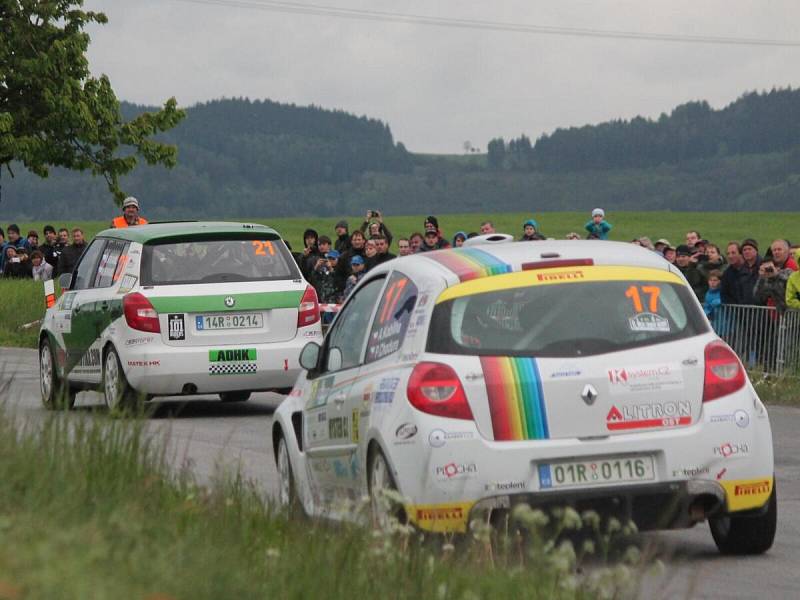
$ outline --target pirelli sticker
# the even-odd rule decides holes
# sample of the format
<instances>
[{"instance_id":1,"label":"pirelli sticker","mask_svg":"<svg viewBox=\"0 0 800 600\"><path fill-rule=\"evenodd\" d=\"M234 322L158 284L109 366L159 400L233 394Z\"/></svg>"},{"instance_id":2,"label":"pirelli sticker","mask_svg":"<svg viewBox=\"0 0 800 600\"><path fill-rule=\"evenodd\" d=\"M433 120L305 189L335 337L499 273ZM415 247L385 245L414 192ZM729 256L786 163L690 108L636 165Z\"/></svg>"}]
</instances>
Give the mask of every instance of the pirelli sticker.
<instances>
[{"instance_id":1,"label":"pirelli sticker","mask_svg":"<svg viewBox=\"0 0 800 600\"><path fill-rule=\"evenodd\" d=\"M467 531L469 514L474 502L463 502L459 503L428 505L411 505L406 509L411 521L420 529L439 533L456 532L462 533Z\"/></svg>"},{"instance_id":2,"label":"pirelli sticker","mask_svg":"<svg viewBox=\"0 0 800 600\"><path fill-rule=\"evenodd\" d=\"M720 481L726 492L727 502L729 511L739 511L759 508L765 505L771 495L773 487L773 477L765 477L758 479Z\"/></svg>"},{"instance_id":3,"label":"pirelli sticker","mask_svg":"<svg viewBox=\"0 0 800 600\"><path fill-rule=\"evenodd\" d=\"M209 350L209 374L222 376L231 375L239 375L252 374L257 372L257 367L256 363L257 355L257 350L254 348L237 348L233 349Z\"/></svg>"}]
</instances>

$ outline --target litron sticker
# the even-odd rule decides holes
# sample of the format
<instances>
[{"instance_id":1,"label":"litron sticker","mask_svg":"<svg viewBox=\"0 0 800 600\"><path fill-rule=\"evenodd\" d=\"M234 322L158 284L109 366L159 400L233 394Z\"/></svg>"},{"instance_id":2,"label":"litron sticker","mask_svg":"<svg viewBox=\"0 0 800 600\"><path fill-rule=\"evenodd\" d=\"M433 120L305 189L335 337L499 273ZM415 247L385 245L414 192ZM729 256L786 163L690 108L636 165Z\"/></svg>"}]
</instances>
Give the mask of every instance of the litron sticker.
<instances>
[{"instance_id":1,"label":"litron sticker","mask_svg":"<svg viewBox=\"0 0 800 600\"><path fill-rule=\"evenodd\" d=\"M168 314L168 336L169 340L185 340L185 333L184 314Z\"/></svg>"},{"instance_id":2,"label":"litron sticker","mask_svg":"<svg viewBox=\"0 0 800 600\"><path fill-rule=\"evenodd\" d=\"M670 332L670 324L668 319L654 313L640 313L628 319L629 327L633 332L653 332L666 333Z\"/></svg>"},{"instance_id":3,"label":"litron sticker","mask_svg":"<svg viewBox=\"0 0 800 600\"><path fill-rule=\"evenodd\" d=\"M662 403L654 403L625 406L620 409L613 404L607 415L606 422L608 430L620 430L644 428L669 427L687 425L691 424L691 404L687 401L670 401Z\"/></svg>"}]
</instances>

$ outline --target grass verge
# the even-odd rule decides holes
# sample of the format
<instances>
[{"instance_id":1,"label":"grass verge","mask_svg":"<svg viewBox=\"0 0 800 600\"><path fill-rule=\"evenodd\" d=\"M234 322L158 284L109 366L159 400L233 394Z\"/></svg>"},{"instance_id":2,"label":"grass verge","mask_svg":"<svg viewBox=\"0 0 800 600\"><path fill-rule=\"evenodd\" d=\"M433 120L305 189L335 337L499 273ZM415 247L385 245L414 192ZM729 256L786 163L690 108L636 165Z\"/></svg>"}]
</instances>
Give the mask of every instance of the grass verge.
<instances>
[{"instance_id":1,"label":"grass verge","mask_svg":"<svg viewBox=\"0 0 800 600\"><path fill-rule=\"evenodd\" d=\"M757 392L762 401L768 404L800 407L800 376L792 375L784 375L779 377L773 376L766 376L762 373L755 373L751 372L750 377Z\"/></svg>"},{"instance_id":2,"label":"grass verge","mask_svg":"<svg viewBox=\"0 0 800 600\"><path fill-rule=\"evenodd\" d=\"M221 477L209 488L199 488L186 472L176 474L170 470L162 447L143 431L142 423L56 414L35 427L24 427L0 413L0 577L0 598L141 598L149 600L232 598L437 598L444 599L517 597L522 589L526 598L575 598L620 597L637 592L635 569L625 565L642 563L636 552L611 567L592 568L589 574L577 575L582 558L597 551L595 545L574 547L568 542L551 544L535 536L505 536L501 543L491 544L487 528L476 526L463 544L433 543L403 527L388 535L353 526L333 526L306 520L288 519L265 502L253 488L236 477ZM567 509L549 523L563 530L590 526L595 517ZM531 530L548 519L539 511L527 510L519 519ZM616 522L600 538L600 549L619 526Z\"/></svg>"},{"instance_id":3,"label":"grass verge","mask_svg":"<svg viewBox=\"0 0 800 600\"><path fill-rule=\"evenodd\" d=\"M43 282L30 280L0 279L0 326L0 346L29 347L36 347L39 329L39 323L27 328L21 327L44 317L45 310L43 286Z\"/></svg>"}]
</instances>

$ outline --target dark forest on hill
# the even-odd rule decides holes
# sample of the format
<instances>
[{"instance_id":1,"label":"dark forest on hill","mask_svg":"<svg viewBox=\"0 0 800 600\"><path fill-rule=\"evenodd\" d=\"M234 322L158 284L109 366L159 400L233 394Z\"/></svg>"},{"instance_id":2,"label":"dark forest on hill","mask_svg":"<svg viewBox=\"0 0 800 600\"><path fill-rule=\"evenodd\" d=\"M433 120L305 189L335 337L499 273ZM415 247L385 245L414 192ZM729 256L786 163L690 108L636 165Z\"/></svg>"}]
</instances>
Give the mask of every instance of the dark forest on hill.
<instances>
[{"instance_id":1,"label":"dark forest on hill","mask_svg":"<svg viewBox=\"0 0 800 600\"><path fill-rule=\"evenodd\" d=\"M387 123L343 111L243 99L220 99L188 108L186 119L159 139L179 146L178 166L173 170L141 166L123 180L125 190L142 200L144 215L153 218L268 217L310 215L360 214L367 208L380 207L393 214L478 211L577 210L599 205L614 209L731 210L792 210L800 206L800 90L787 89L746 95L716 111L705 102L689 102L656 119L636 118L558 130L532 141L526 134L507 141L497 137L489 142L486 155L446 156L414 154L394 139ZM0 216L17 220L44 218L104 218L117 211L103 183L85 174L53 170L49 179L39 179L16 164L13 179L4 172ZM122 114L129 119L148 108L122 103Z\"/></svg>"}]
</instances>

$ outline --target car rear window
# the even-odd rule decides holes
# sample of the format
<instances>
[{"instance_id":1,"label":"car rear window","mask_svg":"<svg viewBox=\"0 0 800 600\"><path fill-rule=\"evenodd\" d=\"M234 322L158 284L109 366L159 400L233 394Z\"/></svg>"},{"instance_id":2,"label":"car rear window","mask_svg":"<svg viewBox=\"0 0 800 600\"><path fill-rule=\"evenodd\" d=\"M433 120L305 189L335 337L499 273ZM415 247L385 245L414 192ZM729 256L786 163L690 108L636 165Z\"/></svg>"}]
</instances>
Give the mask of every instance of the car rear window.
<instances>
[{"instance_id":1,"label":"car rear window","mask_svg":"<svg viewBox=\"0 0 800 600\"><path fill-rule=\"evenodd\" d=\"M300 275L295 262L281 239L270 235L263 235L258 237L212 237L173 239L148 244L144 246L142 258L142 285L168 285L283 280L300 279Z\"/></svg>"},{"instance_id":2,"label":"car rear window","mask_svg":"<svg viewBox=\"0 0 800 600\"><path fill-rule=\"evenodd\" d=\"M579 357L623 350L691 337L708 331L708 325L693 300L692 291L682 284L659 281L638 281L591 281L511 288L464 295L441 302L434 308L427 344L428 351L447 354L533 356L544 357Z\"/></svg>"}]
</instances>

